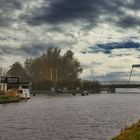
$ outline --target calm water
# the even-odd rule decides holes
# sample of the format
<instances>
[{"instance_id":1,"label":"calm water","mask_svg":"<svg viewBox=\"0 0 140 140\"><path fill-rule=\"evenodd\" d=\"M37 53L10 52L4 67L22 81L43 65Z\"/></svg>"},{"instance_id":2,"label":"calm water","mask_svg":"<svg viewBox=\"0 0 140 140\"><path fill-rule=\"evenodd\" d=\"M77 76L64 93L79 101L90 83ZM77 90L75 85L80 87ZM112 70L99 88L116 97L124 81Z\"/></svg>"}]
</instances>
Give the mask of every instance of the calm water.
<instances>
[{"instance_id":1,"label":"calm water","mask_svg":"<svg viewBox=\"0 0 140 140\"><path fill-rule=\"evenodd\" d=\"M4 105L0 105L0 140L110 140L114 136L120 132L121 128L124 128L125 125L130 125L134 122L140 119L140 94L136 94L98 94L86 96L80 97L82 96L75 96L53 97L49 97L42 95L38 95L30 100L21 102Z\"/></svg>"}]
</instances>

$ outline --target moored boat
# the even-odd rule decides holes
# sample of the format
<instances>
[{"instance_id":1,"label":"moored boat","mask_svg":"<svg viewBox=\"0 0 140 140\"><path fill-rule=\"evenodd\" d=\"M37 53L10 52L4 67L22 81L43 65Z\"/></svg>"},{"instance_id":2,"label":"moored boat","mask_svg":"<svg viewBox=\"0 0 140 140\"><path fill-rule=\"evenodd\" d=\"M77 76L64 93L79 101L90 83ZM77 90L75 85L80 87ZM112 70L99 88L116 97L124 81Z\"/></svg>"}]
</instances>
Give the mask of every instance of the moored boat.
<instances>
[{"instance_id":1,"label":"moored boat","mask_svg":"<svg viewBox=\"0 0 140 140\"><path fill-rule=\"evenodd\" d=\"M30 93L29 89L25 88L20 88L20 90L19 88L17 92L18 94L20 99L30 99Z\"/></svg>"}]
</instances>

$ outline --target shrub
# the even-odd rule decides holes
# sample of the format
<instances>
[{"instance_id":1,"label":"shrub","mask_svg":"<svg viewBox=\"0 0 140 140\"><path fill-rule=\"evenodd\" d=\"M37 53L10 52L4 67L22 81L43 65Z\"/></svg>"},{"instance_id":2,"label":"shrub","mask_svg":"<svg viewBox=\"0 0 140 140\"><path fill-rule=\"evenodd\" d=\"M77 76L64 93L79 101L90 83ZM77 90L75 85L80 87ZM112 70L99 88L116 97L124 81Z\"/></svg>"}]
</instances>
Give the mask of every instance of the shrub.
<instances>
[{"instance_id":1,"label":"shrub","mask_svg":"<svg viewBox=\"0 0 140 140\"><path fill-rule=\"evenodd\" d=\"M0 95L5 95L5 92L0 90Z\"/></svg>"}]
</instances>

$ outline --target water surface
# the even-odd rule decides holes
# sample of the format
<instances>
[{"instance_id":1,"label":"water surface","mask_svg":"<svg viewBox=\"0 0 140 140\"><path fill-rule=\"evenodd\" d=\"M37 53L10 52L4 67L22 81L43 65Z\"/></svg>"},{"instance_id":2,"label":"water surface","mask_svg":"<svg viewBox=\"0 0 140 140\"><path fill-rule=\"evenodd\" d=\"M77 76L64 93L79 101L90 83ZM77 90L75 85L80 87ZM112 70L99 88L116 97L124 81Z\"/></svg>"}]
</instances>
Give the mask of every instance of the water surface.
<instances>
[{"instance_id":1,"label":"water surface","mask_svg":"<svg viewBox=\"0 0 140 140\"><path fill-rule=\"evenodd\" d=\"M49 97L42 95L38 95L30 99L30 100L17 103L8 104L4 105L0 105L0 140L26 140L24 139L31 140L109 140L120 132L121 128L130 125L140 119L140 94L130 93L128 94L98 94L86 96L79 96L81 95L73 96Z\"/></svg>"}]
</instances>

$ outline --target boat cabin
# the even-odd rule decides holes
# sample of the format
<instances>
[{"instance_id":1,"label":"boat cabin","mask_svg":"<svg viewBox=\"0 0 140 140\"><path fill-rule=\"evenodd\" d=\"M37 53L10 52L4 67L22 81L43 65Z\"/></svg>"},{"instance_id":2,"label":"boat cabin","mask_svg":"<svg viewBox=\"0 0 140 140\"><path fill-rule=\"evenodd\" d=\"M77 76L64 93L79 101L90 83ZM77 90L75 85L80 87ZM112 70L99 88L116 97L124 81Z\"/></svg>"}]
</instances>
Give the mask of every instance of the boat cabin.
<instances>
[{"instance_id":1,"label":"boat cabin","mask_svg":"<svg viewBox=\"0 0 140 140\"><path fill-rule=\"evenodd\" d=\"M1 77L0 80L0 91L8 92L8 90L12 89L16 89L18 94L19 94L19 97L25 99L30 99L30 93L32 84L28 82L24 83L23 82L19 82L19 77Z\"/></svg>"},{"instance_id":2,"label":"boat cabin","mask_svg":"<svg viewBox=\"0 0 140 140\"><path fill-rule=\"evenodd\" d=\"M0 90L6 92L10 89L18 89L19 87L19 77L1 77L0 80Z\"/></svg>"}]
</instances>

